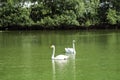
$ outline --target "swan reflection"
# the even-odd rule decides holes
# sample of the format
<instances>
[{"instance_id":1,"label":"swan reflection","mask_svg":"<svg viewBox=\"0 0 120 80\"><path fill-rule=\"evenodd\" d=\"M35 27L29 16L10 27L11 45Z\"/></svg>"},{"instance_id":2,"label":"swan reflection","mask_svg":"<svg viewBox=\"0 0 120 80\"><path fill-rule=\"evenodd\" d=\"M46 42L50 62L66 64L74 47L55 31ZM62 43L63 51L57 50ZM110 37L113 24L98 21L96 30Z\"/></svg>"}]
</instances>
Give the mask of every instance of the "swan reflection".
<instances>
[{"instance_id":1,"label":"swan reflection","mask_svg":"<svg viewBox=\"0 0 120 80\"><path fill-rule=\"evenodd\" d=\"M70 56L71 58L67 60L52 60L53 76L53 80L59 80L57 79L64 80L69 79L73 80L77 80L75 78L75 56Z\"/></svg>"}]
</instances>

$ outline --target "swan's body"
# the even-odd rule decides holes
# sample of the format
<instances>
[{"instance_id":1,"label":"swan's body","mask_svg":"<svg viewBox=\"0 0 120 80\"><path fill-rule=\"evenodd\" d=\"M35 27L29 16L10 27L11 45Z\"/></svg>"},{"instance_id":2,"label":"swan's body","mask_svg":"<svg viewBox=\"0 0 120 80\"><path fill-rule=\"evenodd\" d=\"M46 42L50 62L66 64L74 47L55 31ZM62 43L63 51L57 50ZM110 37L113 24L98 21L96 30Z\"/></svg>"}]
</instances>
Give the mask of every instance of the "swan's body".
<instances>
[{"instance_id":1,"label":"swan's body","mask_svg":"<svg viewBox=\"0 0 120 80\"><path fill-rule=\"evenodd\" d=\"M65 48L65 52L68 53L72 54L76 54L75 45L75 40L73 40L73 48Z\"/></svg>"},{"instance_id":2,"label":"swan's body","mask_svg":"<svg viewBox=\"0 0 120 80\"><path fill-rule=\"evenodd\" d=\"M53 45L50 47L53 48L53 53L51 58L55 60L65 60L69 58L69 56L65 55L59 55L55 57L54 58L55 52L55 46Z\"/></svg>"}]
</instances>

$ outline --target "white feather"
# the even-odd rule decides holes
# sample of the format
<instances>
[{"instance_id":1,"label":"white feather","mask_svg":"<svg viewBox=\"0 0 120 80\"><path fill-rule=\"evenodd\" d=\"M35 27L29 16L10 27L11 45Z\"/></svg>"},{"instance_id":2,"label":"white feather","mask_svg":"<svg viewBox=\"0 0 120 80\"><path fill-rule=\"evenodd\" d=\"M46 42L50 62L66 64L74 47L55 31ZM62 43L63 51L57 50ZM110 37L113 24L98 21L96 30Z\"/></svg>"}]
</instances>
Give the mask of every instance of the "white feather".
<instances>
[{"instance_id":1,"label":"white feather","mask_svg":"<svg viewBox=\"0 0 120 80\"><path fill-rule=\"evenodd\" d=\"M55 60L65 60L69 58L69 56L65 55L59 55L55 57L54 58L55 52L55 46L53 45L50 47L53 48L53 53L51 58Z\"/></svg>"},{"instance_id":2,"label":"white feather","mask_svg":"<svg viewBox=\"0 0 120 80\"><path fill-rule=\"evenodd\" d=\"M73 40L73 48L65 48L65 52L69 54L76 54L75 45L75 40Z\"/></svg>"}]
</instances>

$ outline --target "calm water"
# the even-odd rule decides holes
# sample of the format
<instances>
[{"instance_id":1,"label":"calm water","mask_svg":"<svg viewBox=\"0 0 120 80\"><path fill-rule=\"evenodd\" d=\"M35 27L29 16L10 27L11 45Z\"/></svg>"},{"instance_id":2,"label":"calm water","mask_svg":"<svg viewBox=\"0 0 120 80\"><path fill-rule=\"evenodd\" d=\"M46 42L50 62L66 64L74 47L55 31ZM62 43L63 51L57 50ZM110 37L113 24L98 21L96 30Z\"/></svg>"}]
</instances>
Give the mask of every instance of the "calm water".
<instances>
[{"instance_id":1,"label":"calm water","mask_svg":"<svg viewBox=\"0 0 120 80\"><path fill-rule=\"evenodd\" d=\"M120 80L120 76L119 78L120 72L120 31L14 31L10 32L0 32L0 80ZM76 40L76 56L71 57L69 60L57 61L53 61L51 60L52 50L50 47L53 43L56 47L56 55L60 54L64 54L64 48L67 47L72 47L72 39Z\"/></svg>"}]
</instances>

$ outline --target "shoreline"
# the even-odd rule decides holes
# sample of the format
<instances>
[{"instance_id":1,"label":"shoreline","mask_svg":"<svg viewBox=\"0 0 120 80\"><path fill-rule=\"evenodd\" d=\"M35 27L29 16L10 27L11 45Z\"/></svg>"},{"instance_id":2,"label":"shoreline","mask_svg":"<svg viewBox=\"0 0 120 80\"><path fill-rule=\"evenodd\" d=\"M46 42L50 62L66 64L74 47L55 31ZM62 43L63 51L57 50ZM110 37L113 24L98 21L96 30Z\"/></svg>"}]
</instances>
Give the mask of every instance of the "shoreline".
<instances>
[{"instance_id":1,"label":"shoreline","mask_svg":"<svg viewBox=\"0 0 120 80\"><path fill-rule=\"evenodd\" d=\"M48 26L50 27L43 26L45 27L37 25L31 26L16 26L18 25L5 27L0 27L0 30L4 31L9 30L7 31L12 30L99 30L104 29L102 30L109 29L107 30L112 29L120 29L120 25L116 25L104 24L101 24L97 25L92 25L87 27L83 26L70 26L72 25L68 26L50 26L52 27Z\"/></svg>"}]
</instances>

